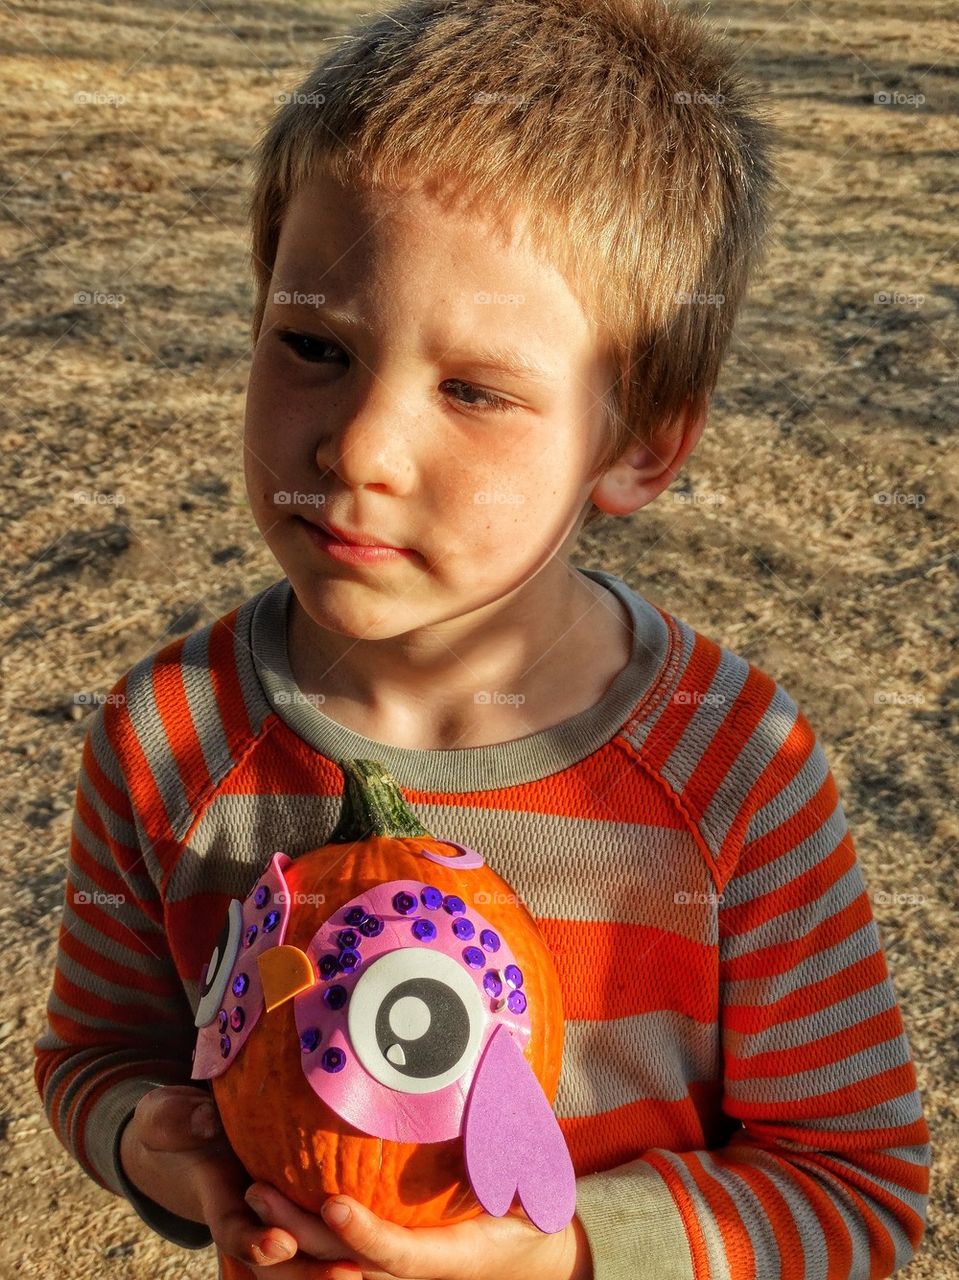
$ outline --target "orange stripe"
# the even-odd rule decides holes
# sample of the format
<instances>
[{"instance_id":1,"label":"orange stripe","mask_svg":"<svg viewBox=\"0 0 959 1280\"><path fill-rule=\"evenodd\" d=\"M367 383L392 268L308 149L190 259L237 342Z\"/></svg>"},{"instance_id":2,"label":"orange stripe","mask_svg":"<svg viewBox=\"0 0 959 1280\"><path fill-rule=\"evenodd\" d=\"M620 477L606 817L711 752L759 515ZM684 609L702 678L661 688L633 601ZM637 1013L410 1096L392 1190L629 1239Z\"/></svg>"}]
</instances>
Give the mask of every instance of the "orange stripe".
<instances>
[{"instance_id":1,"label":"orange stripe","mask_svg":"<svg viewBox=\"0 0 959 1280\"><path fill-rule=\"evenodd\" d=\"M115 961L106 962L102 954L94 950L84 943L72 932L65 930L59 940L59 950L88 972L113 983L163 998L178 999L183 990L175 976L167 979Z\"/></svg>"},{"instance_id":2,"label":"orange stripe","mask_svg":"<svg viewBox=\"0 0 959 1280\"><path fill-rule=\"evenodd\" d=\"M756 1257L748 1231L728 1190L707 1171L696 1153L688 1153L681 1157L715 1221L723 1241L723 1253L728 1265L730 1280L756 1280Z\"/></svg>"},{"instance_id":3,"label":"orange stripe","mask_svg":"<svg viewBox=\"0 0 959 1280\"><path fill-rule=\"evenodd\" d=\"M659 1010L674 1010L712 1026L717 1020L716 952L714 947L682 938L673 932L622 922L569 921L564 919L536 917L536 922L552 955L564 998L564 1014L567 1019L605 1020Z\"/></svg>"},{"instance_id":4,"label":"orange stripe","mask_svg":"<svg viewBox=\"0 0 959 1280\"><path fill-rule=\"evenodd\" d=\"M739 1080L791 1076L813 1068L820 1068L842 1060L852 1054L896 1038L902 1033L903 1025L898 1006L893 1007L816 1040L783 1050L775 1050L747 1057L739 1057L728 1051L724 1054L726 1080Z\"/></svg>"},{"instance_id":5,"label":"orange stripe","mask_svg":"<svg viewBox=\"0 0 959 1280\"><path fill-rule=\"evenodd\" d=\"M211 792L213 786L189 707L183 676L183 637L166 648L154 664L152 676L152 687L159 718L169 743L170 761L176 767L191 811L195 810Z\"/></svg>"},{"instance_id":6,"label":"orange stripe","mask_svg":"<svg viewBox=\"0 0 959 1280\"><path fill-rule=\"evenodd\" d=\"M642 746L642 754L655 770L660 771L682 737L698 706L697 695L708 689L720 664L722 648L713 641L697 633L687 665L671 696L670 702L650 731Z\"/></svg>"},{"instance_id":7,"label":"orange stripe","mask_svg":"<svg viewBox=\"0 0 959 1280\"><path fill-rule=\"evenodd\" d=\"M237 608L218 620L212 627L209 638L209 670L218 709L231 757L235 762L240 758L253 736L253 729L250 723L237 667L235 655ZM247 644L241 636L238 643Z\"/></svg>"},{"instance_id":8,"label":"orange stripe","mask_svg":"<svg viewBox=\"0 0 959 1280\"><path fill-rule=\"evenodd\" d=\"M688 1149L702 1146L705 1137L694 1097L689 1096L680 1100L640 1099L597 1115L576 1117L558 1117L557 1120L567 1144L577 1177L615 1167L635 1159L651 1147ZM698 1086L690 1087L691 1096Z\"/></svg>"},{"instance_id":9,"label":"orange stripe","mask_svg":"<svg viewBox=\"0 0 959 1280\"><path fill-rule=\"evenodd\" d=\"M695 797L695 804L700 815L705 812L746 742L762 719L775 693L775 682L751 664L741 692L726 713L689 779L686 788L690 797Z\"/></svg>"},{"instance_id":10,"label":"orange stripe","mask_svg":"<svg viewBox=\"0 0 959 1280\"><path fill-rule=\"evenodd\" d=\"M807 1155L802 1160L804 1166L830 1170L835 1173L854 1209L858 1214L866 1230L870 1260L870 1280L879 1280L892 1274L895 1260L895 1245L887 1229L864 1198L853 1189L854 1185L861 1185L862 1181L853 1169L843 1167L837 1174L833 1163L827 1156ZM899 1221L914 1216L903 1202L893 1198L894 1216ZM880 1188L870 1188L870 1193L879 1192Z\"/></svg>"},{"instance_id":11,"label":"orange stripe","mask_svg":"<svg viewBox=\"0 0 959 1280\"><path fill-rule=\"evenodd\" d=\"M924 1231L923 1219L901 1198L873 1181L858 1165L862 1164L868 1167L871 1163L870 1152L857 1159L857 1165L843 1165L827 1154L814 1154L809 1157L809 1163L833 1171L847 1187L858 1187L871 1200L876 1202L888 1211L895 1220L900 1224L913 1245L917 1244ZM882 1225L883 1237L891 1240L886 1229ZM891 1270L893 1259L891 1255L887 1263ZM875 1218L876 1223L881 1225L880 1219L870 1212Z\"/></svg>"},{"instance_id":12,"label":"orange stripe","mask_svg":"<svg viewBox=\"0 0 959 1280\"><path fill-rule=\"evenodd\" d=\"M711 1153L716 1163L738 1176L749 1186L759 1203L773 1233L779 1258L783 1263L804 1257L803 1239L791 1209L771 1176L765 1170L737 1157L732 1150ZM738 1273L732 1271L734 1280ZM733 1210L738 1214L734 1203Z\"/></svg>"},{"instance_id":13,"label":"orange stripe","mask_svg":"<svg viewBox=\"0 0 959 1280\"><path fill-rule=\"evenodd\" d=\"M813 835L832 815L839 800L837 787L832 771L828 771L818 791L808 797L797 811L771 830L767 831L750 842L744 855L750 870L755 870L778 858ZM780 782L779 791L784 783Z\"/></svg>"},{"instance_id":14,"label":"orange stripe","mask_svg":"<svg viewBox=\"0 0 959 1280\"><path fill-rule=\"evenodd\" d=\"M726 1097L725 1104L730 1113L743 1121L758 1120L775 1121L802 1118L820 1119L830 1116L839 1116L876 1106L913 1090L915 1077L912 1063L908 1062L879 1073L865 1080L852 1082L835 1090L811 1097L788 1100L768 1100L756 1103Z\"/></svg>"},{"instance_id":15,"label":"orange stripe","mask_svg":"<svg viewBox=\"0 0 959 1280\"><path fill-rule=\"evenodd\" d=\"M703 1230L687 1190L678 1173L668 1161L656 1151L650 1151L644 1158L649 1165L660 1173L670 1190L679 1209L689 1242L694 1275L694 1280L710 1280L711 1270Z\"/></svg>"},{"instance_id":16,"label":"orange stripe","mask_svg":"<svg viewBox=\"0 0 959 1280\"><path fill-rule=\"evenodd\" d=\"M769 1004L753 1005L725 1004L723 1010L723 1022L733 1030L747 1034L765 1030L778 1023L789 1021L819 1012L837 1002L864 991L885 980L888 975L883 952L877 951L835 974L818 982L800 988Z\"/></svg>"}]
</instances>

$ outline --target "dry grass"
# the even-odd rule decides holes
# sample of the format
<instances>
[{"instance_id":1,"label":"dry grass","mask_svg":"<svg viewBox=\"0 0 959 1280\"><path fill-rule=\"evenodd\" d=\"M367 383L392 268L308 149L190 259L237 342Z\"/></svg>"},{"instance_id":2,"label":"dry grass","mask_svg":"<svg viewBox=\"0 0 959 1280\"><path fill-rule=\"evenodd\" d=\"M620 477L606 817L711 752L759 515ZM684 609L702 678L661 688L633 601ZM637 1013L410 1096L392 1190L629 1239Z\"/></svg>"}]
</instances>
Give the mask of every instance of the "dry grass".
<instances>
[{"instance_id":1,"label":"dry grass","mask_svg":"<svg viewBox=\"0 0 959 1280\"><path fill-rule=\"evenodd\" d=\"M213 1255L184 1252L149 1234L125 1203L103 1193L66 1156L43 1120L30 1074L53 962L73 792L85 726L73 695L105 690L140 656L218 616L280 574L246 511L240 444L250 294L243 213L250 150L277 93L291 88L330 35L363 10L356 3L91 3L70 0L4 2L0 42L6 123L0 182L0 253L3 257L2 383L5 453L2 662L6 717L0 814L6 872L2 916L10 939L0 1015L0 1149L7 1240L0 1276L210 1279ZM580 564L608 568L697 628L753 660L791 691L819 733L845 800L910 1038L934 1140L933 1196L926 1239L909 1280L959 1276L957 1104L959 1053L951 993L957 956L956 875L956 462L949 429L957 414L956 146L957 46L948 3L838 0L720 3L709 18L742 43L745 65L769 89L791 145L783 158L789 188L768 262L743 315L703 444L671 491L629 521L609 521L584 538ZM876 106L876 90L926 95L921 106ZM123 293L123 305L78 305L77 291ZM921 306L876 304L878 290L924 295ZM78 93L124 96L121 104L76 102Z\"/></svg>"}]
</instances>

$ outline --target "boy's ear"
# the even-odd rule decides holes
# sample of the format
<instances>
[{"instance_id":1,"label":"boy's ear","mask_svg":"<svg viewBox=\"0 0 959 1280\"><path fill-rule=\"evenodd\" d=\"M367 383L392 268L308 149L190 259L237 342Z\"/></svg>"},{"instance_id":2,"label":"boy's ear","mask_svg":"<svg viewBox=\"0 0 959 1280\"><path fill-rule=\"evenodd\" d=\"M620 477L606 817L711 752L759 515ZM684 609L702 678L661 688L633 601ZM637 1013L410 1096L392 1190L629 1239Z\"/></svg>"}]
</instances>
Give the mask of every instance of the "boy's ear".
<instances>
[{"instance_id":1,"label":"boy's ear","mask_svg":"<svg viewBox=\"0 0 959 1280\"><path fill-rule=\"evenodd\" d=\"M635 443L599 478L589 496L597 508L610 515L629 515L651 502L672 482L684 462L699 441L708 416L709 405L708 401L700 403L688 402L683 412L671 427L663 427L649 444Z\"/></svg>"}]
</instances>

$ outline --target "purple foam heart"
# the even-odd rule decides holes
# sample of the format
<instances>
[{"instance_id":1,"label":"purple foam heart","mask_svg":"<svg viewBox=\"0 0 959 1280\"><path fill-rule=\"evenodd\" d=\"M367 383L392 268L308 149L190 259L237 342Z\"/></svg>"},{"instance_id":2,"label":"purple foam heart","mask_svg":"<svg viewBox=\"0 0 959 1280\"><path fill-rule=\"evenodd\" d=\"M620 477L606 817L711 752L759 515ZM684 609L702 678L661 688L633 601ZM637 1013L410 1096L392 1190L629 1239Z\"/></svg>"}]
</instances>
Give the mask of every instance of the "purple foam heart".
<instances>
[{"instance_id":1,"label":"purple foam heart","mask_svg":"<svg viewBox=\"0 0 959 1280\"><path fill-rule=\"evenodd\" d=\"M572 1219L576 1203L576 1177L566 1143L545 1093L522 1052L505 1026L499 1025L489 1039L476 1072L466 1108L463 1134L465 1161L473 1192L489 1215L505 1216L517 1192L528 1219L544 1233L561 1231Z\"/></svg>"}]
</instances>

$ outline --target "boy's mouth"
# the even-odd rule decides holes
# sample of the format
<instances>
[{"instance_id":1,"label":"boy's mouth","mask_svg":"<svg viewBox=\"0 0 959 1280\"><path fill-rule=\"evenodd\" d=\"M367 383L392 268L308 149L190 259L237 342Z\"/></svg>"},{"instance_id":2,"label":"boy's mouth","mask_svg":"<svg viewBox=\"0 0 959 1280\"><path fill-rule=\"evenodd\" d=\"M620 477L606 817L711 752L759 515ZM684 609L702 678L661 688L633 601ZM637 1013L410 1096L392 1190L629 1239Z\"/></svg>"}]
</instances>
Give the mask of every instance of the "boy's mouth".
<instances>
[{"instance_id":1,"label":"boy's mouth","mask_svg":"<svg viewBox=\"0 0 959 1280\"><path fill-rule=\"evenodd\" d=\"M302 524L312 541L338 558L348 557L351 562L361 562L391 558L400 558L414 555L413 550L377 541L374 536L341 529L337 526L313 522L300 514L295 517Z\"/></svg>"}]
</instances>

